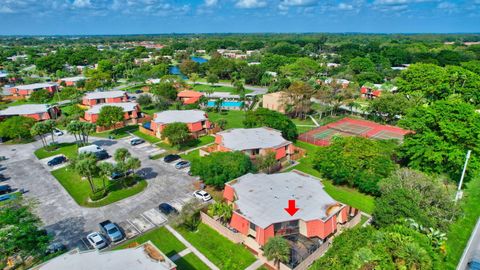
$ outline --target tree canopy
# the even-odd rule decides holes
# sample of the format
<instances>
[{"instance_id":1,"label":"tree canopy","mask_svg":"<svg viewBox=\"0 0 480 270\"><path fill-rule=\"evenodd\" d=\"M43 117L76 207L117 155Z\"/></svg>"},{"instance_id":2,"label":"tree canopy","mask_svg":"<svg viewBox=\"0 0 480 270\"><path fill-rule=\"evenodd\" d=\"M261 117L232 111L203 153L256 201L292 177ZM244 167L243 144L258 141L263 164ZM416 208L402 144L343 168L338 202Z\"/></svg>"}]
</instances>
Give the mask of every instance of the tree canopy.
<instances>
[{"instance_id":1,"label":"tree canopy","mask_svg":"<svg viewBox=\"0 0 480 270\"><path fill-rule=\"evenodd\" d=\"M378 195L379 189L377 184L379 180L388 176L395 168L393 157L397 143L393 141L383 140L373 140L361 137L334 137L330 146L324 147L318 149L314 157L314 168L320 172L325 177L332 180L336 184L341 184L358 187L360 191L371 194Z\"/></svg>"},{"instance_id":2,"label":"tree canopy","mask_svg":"<svg viewBox=\"0 0 480 270\"><path fill-rule=\"evenodd\" d=\"M296 125L286 116L278 112L274 111L264 108L260 108L254 111L248 111L245 118L244 123L245 127L249 128L266 126L281 131L282 135L285 139L295 141L298 136Z\"/></svg>"},{"instance_id":3,"label":"tree canopy","mask_svg":"<svg viewBox=\"0 0 480 270\"><path fill-rule=\"evenodd\" d=\"M167 138L170 144L175 146L179 146L183 144L188 141L191 137L187 124L178 122L174 123L173 123L166 125L162 132L162 137Z\"/></svg>"},{"instance_id":4,"label":"tree canopy","mask_svg":"<svg viewBox=\"0 0 480 270\"><path fill-rule=\"evenodd\" d=\"M113 106L105 106L100 109L100 112L96 123L100 126L104 126L108 128L113 126L118 123L123 121L124 119L124 113L122 108L121 107Z\"/></svg>"},{"instance_id":5,"label":"tree canopy","mask_svg":"<svg viewBox=\"0 0 480 270\"><path fill-rule=\"evenodd\" d=\"M402 145L400 153L403 163L412 168L420 170L429 173L445 173L458 182L464 162L467 150L472 150L473 153L468 166L467 177L471 176L477 172L480 167L479 159L480 149L480 114L476 112L474 106L457 99L450 99L435 102L429 106L420 106L413 109L408 112L403 119L399 121L399 125L416 132L406 136Z\"/></svg>"},{"instance_id":6,"label":"tree canopy","mask_svg":"<svg viewBox=\"0 0 480 270\"><path fill-rule=\"evenodd\" d=\"M36 121L32 118L21 116L14 116L8 118L2 122L0 122L0 137L11 139L24 140L32 138L31 129Z\"/></svg>"},{"instance_id":7,"label":"tree canopy","mask_svg":"<svg viewBox=\"0 0 480 270\"><path fill-rule=\"evenodd\" d=\"M249 157L241 152L214 152L212 154L193 160L191 166L191 173L200 177L206 184L216 186L214 187L222 188L226 182L233 180L247 173L254 171L254 167Z\"/></svg>"}]
</instances>

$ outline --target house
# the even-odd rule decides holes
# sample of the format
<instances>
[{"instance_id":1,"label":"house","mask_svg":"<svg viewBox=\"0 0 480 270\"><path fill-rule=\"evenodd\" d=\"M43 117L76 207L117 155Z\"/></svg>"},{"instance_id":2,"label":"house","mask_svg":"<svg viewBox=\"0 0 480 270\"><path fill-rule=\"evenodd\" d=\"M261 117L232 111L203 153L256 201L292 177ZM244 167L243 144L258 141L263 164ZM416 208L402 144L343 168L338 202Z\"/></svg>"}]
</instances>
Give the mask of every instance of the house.
<instances>
[{"instance_id":1,"label":"house","mask_svg":"<svg viewBox=\"0 0 480 270\"><path fill-rule=\"evenodd\" d=\"M193 104L197 103L203 95L203 93L195 91L189 90L185 90L183 91L182 91L177 94L177 98L179 98L182 102L184 105Z\"/></svg>"},{"instance_id":2,"label":"house","mask_svg":"<svg viewBox=\"0 0 480 270\"><path fill-rule=\"evenodd\" d=\"M349 86L350 82L351 81L344 79L340 79L328 78L323 82L330 85L330 84L341 85L343 89L347 88Z\"/></svg>"},{"instance_id":3,"label":"house","mask_svg":"<svg viewBox=\"0 0 480 270\"><path fill-rule=\"evenodd\" d=\"M276 92L263 95L262 100L262 107L282 113L285 113L285 92L281 91L277 92Z\"/></svg>"},{"instance_id":4,"label":"house","mask_svg":"<svg viewBox=\"0 0 480 270\"><path fill-rule=\"evenodd\" d=\"M23 104L25 105L12 106L0 111L0 120L10 117L16 116L20 116L29 117L39 121L55 119L62 114L59 108L55 106L51 106L47 104Z\"/></svg>"},{"instance_id":5,"label":"house","mask_svg":"<svg viewBox=\"0 0 480 270\"><path fill-rule=\"evenodd\" d=\"M289 236L296 235L315 240L322 243L335 233L339 224L344 224L358 214L357 210L347 205L337 202L327 194L320 180L312 176L297 171L273 174L247 174L225 184L223 196L226 201L235 207L229 225L245 236L252 238L262 247L270 238L276 236ZM295 200L299 209L294 215L290 215L284 208L289 207L289 200Z\"/></svg>"},{"instance_id":6,"label":"house","mask_svg":"<svg viewBox=\"0 0 480 270\"><path fill-rule=\"evenodd\" d=\"M101 109L106 106L113 106L122 108L124 113L124 123L127 122L133 124L137 124L137 119L142 117L139 105L133 102L123 102L119 103L103 103L94 105L84 113L84 120L85 120L91 123L96 123L98 119Z\"/></svg>"},{"instance_id":7,"label":"house","mask_svg":"<svg viewBox=\"0 0 480 270\"><path fill-rule=\"evenodd\" d=\"M8 73L1 70L0 71L0 84L4 84L8 82L9 81L8 76L9 74Z\"/></svg>"},{"instance_id":8,"label":"house","mask_svg":"<svg viewBox=\"0 0 480 270\"><path fill-rule=\"evenodd\" d=\"M154 114L153 120L151 121L149 126L145 126L145 128L150 129L153 133L153 134L159 138L162 138L161 134L164 128L169 124L178 122L187 124L187 126L193 137L198 137L207 134L212 125L209 120L207 115L204 111L198 110L169 110L167 111L159 112Z\"/></svg>"},{"instance_id":9,"label":"house","mask_svg":"<svg viewBox=\"0 0 480 270\"><path fill-rule=\"evenodd\" d=\"M223 152L240 151L246 154L253 159L260 155L263 155L271 151L275 152L275 158L280 161L282 160L289 159L295 150L292 142L284 139L280 131L270 128L262 127L260 128L241 128L231 129L219 132L215 135L215 143L212 145L202 149L201 148L200 155L207 155L211 152Z\"/></svg>"},{"instance_id":10,"label":"house","mask_svg":"<svg viewBox=\"0 0 480 270\"><path fill-rule=\"evenodd\" d=\"M97 104L108 103L116 103L127 102L128 100L128 96L126 92L122 91L107 91L103 92L94 92L86 93L84 97L83 96L82 104L88 106L92 106Z\"/></svg>"},{"instance_id":11,"label":"house","mask_svg":"<svg viewBox=\"0 0 480 270\"><path fill-rule=\"evenodd\" d=\"M98 269L107 270L129 269L142 270L176 270L176 265L170 259L149 241L137 247L115 250L103 251L93 250L81 251L77 249L70 251L32 268L32 270L57 270L61 269L76 270Z\"/></svg>"},{"instance_id":12,"label":"house","mask_svg":"<svg viewBox=\"0 0 480 270\"><path fill-rule=\"evenodd\" d=\"M80 81L82 81L86 79L84 76L74 76L76 77L71 77L63 78L59 79L58 82L60 85L63 81L65 84L65 86L76 86L76 83Z\"/></svg>"},{"instance_id":13,"label":"house","mask_svg":"<svg viewBox=\"0 0 480 270\"><path fill-rule=\"evenodd\" d=\"M380 97L382 92L386 91L390 92L394 92L398 90L398 87L390 85L384 84L371 84L367 85L363 85L360 90L361 92L361 97L363 98L372 99Z\"/></svg>"},{"instance_id":14,"label":"house","mask_svg":"<svg viewBox=\"0 0 480 270\"><path fill-rule=\"evenodd\" d=\"M58 84L56 83L46 82L48 83L37 83L25 85L20 85L12 87L9 89L11 94L15 96L18 96L29 97L33 92L38 91L44 89L48 91L49 93L53 93L57 91L58 89Z\"/></svg>"}]
</instances>

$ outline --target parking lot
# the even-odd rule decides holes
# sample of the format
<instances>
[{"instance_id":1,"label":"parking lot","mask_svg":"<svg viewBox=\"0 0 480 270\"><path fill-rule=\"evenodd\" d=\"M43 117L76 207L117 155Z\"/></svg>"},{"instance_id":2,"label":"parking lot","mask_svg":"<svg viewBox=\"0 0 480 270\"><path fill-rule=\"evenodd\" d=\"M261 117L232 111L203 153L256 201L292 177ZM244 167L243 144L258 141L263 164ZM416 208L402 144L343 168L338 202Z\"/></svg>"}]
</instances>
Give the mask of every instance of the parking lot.
<instances>
[{"instance_id":1,"label":"parking lot","mask_svg":"<svg viewBox=\"0 0 480 270\"><path fill-rule=\"evenodd\" d=\"M180 210L182 205L192 198L193 186L194 179L187 174L188 169L176 170L173 164L167 164L160 160L150 160L149 156L163 150L147 143L135 146L129 144L130 137L117 140L110 140L102 138L91 138L91 142L105 148L112 157L116 149L124 147L141 160L142 166L139 171L146 178L148 185L143 192L106 206L97 208L88 208L79 206L54 177L50 174L50 170L60 167L51 168L45 164L50 158L43 160L38 160L32 152L42 145L38 142L22 145L1 145L0 150L0 156L5 156L9 159L1 163L6 168L1 173L10 178L5 182L15 188L22 188L27 191L24 195L25 199L35 201L35 211L41 218L46 229L56 237L56 239L70 247L79 246L84 246L81 239L92 231L97 231L99 222L108 219L120 225L128 236L132 237L165 223L167 218L157 210L159 203L166 202ZM60 142L71 142L75 139L71 136L65 135L59 138Z\"/></svg>"}]
</instances>

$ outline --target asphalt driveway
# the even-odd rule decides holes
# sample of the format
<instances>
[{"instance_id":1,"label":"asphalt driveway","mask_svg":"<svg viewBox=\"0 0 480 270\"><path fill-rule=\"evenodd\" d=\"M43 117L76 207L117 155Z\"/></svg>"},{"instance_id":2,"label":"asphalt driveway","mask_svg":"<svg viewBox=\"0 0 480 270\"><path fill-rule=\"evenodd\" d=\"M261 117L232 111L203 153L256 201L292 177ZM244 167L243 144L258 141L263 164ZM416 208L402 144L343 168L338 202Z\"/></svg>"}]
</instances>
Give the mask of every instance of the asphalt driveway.
<instances>
[{"instance_id":1,"label":"asphalt driveway","mask_svg":"<svg viewBox=\"0 0 480 270\"><path fill-rule=\"evenodd\" d=\"M80 245L80 239L93 230L98 230L98 223L106 219L119 223L128 220L134 220L139 216L155 208L162 202L168 202L178 207L189 199L194 188L193 184L194 178L187 175L185 171L180 171L160 160L148 160L148 147L132 147L129 143L129 138L118 140L111 140L100 138L91 138L91 142L103 147L112 155L116 149L124 147L141 160L143 167L139 170L144 173L149 186L142 192L133 196L107 206L96 208L86 208L78 205L54 177L50 173L44 164L34 156L33 151L41 146L40 142L21 145L0 145L0 156L5 156L9 158L1 164L7 167L2 173L6 176L11 178L6 182L13 187L27 190L23 197L32 200L35 204L35 211L43 221L46 229L60 241L70 247ZM72 142L74 137L67 135L58 138L60 142Z\"/></svg>"}]
</instances>

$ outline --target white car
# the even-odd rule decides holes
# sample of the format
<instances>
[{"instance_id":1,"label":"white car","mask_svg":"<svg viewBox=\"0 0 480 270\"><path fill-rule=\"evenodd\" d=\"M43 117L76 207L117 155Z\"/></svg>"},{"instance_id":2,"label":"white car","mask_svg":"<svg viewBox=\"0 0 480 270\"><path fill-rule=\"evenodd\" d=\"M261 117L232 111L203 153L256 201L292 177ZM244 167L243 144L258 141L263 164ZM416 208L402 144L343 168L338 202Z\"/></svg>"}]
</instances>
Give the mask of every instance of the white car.
<instances>
[{"instance_id":1,"label":"white car","mask_svg":"<svg viewBox=\"0 0 480 270\"><path fill-rule=\"evenodd\" d=\"M58 136L62 136L64 134L63 131L60 130L56 128L54 128L53 131L54 135Z\"/></svg>"},{"instance_id":2,"label":"white car","mask_svg":"<svg viewBox=\"0 0 480 270\"><path fill-rule=\"evenodd\" d=\"M212 198L210 194L203 190L198 190L194 192L193 195L195 198L205 201L205 202L211 200Z\"/></svg>"},{"instance_id":3,"label":"white car","mask_svg":"<svg viewBox=\"0 0 480 270\"><path fill-rule=\"evenodd\" d=\"M88 242L95 248L97 249L101 249L107 246L107 244L106 240L103 236L103 235L97 232L93 232L89 234L88 233L87 238Z\"/></svg>"}]
</instances>

